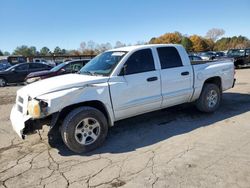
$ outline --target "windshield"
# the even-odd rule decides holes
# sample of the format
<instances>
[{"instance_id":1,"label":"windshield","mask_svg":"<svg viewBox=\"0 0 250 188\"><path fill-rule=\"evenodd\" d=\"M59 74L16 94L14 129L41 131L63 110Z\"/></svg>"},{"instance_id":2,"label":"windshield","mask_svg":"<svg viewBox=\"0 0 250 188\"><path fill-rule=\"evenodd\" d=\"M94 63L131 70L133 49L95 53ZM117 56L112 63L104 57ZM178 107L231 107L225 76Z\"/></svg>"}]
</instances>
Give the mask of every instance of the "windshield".
<instances>
[{"instance_id":1,"label":"windshield","mask_svg":"<svg viewBox=\"0 0 250 188\"><path fill-rule=\"evenodd\" d=\"M123 51L111 51L109 52L105 52L99 55L86 64L80 71L80 74L99 75L107 76L111 74L112 71L119 62L124 56L127 53Z\"/></svg>"},{"instance_id":2,"label":"windshield","mask_svg":"<svg viewBox=\"0 0 250 188\"><path fill-rule=\"evenodd\" d=\"M57 72L58 71L66 65L68 63L62 63L56 66L49 71L53 72Z\"/></svg>"},{"instance_id":3,"label":"windshield","mask_svg":"<svg viewBox=\"0 0 250 188\"><path fill-rule=\"evenodd\" d=\"M241 49L237 50L229 50L228 52L228 56L244 56L244 52L245 54L244 50L239 50Z\"/></svg>"}]
</instances>

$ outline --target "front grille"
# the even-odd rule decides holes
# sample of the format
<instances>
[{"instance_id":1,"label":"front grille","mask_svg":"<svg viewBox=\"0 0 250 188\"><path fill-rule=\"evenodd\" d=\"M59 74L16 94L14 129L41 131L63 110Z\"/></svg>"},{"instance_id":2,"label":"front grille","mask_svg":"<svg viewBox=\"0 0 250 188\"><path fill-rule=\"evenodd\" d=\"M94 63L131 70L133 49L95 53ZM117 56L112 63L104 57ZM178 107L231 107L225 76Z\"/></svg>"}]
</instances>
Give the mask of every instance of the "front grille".
<instances>
[{"instance_id":1,"label":"front grille","mask_svg":"<svg viewBox=\"0 0 250 188\"><path fill-rule=\"evenodd\" d=\"M19 96L18 99L18 103L19 101L22 105L24 101L24 99L23 98Z\"/></svg>"},{"instance_id":2,"label":"front grille","mask_svg":"<svg viewBox=\"0 0 250 188\"><path fill-rule=\"evenodd\" d=\"M19 105L17 105L17 108L19 112L23 113L23 107Z\"/></svg>"}]
</instances>

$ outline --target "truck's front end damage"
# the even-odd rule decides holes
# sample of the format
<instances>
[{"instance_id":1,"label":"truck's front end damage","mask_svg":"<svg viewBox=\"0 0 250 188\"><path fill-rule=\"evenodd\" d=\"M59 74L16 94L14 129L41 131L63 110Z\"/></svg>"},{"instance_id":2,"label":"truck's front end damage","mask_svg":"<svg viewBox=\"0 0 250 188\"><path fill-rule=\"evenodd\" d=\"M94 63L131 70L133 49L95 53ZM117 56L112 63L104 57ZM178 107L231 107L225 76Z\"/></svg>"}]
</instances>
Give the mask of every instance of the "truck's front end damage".
<instances>
[{"instance_id":1,"label":"truck's front end damage","mask_svg":"<svg viewBox=\"0 0 250 188\"><path fill-rule=\"evenodd\" d=\"M29 85L24 87L17 91L16 102L11 111L10 118L13 128L17 133L20 137L24 139L26 135L37 132L35 131L43 128L41 126L46 125L53 127L56 123L58 118L58 114L65 108L71 105L78 104L82 102L88 101L94 98L109 104L109 96L107 83L108 77L98 77L75 74L71 75L59 76L54 78L46 79ZM96 84L97 81L100 84Z\"/></svg>"},{"instance_id":2,"label":"truck's front end damage","mask_svg":"<svg viewBox=\"0 0 250 188\"><path fill-rule=\"evenodd\" d=\"M44 124L45 120L47 120L51 118L48 114L48 103L44 101L35 99L33 99L29 96L21 95L18 93L16 98L16 102L11 111L10 118L13 128L17 133L20 137L24 139L26 134L34 133L34 131L42 128L42 121Z\"/></svg>"}]
</instances>

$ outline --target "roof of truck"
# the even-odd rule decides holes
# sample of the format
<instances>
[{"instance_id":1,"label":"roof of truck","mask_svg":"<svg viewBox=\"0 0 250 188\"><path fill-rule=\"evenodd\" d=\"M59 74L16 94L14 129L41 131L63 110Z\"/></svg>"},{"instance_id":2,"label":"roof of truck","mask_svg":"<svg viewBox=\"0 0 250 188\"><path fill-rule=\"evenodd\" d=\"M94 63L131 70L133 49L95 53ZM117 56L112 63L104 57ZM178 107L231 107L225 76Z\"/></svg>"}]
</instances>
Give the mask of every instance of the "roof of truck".
<instances>
[{"instance_id":1,"label":"roof of truck","mask_svg":"<svg viewBox=\"0 0 250 188\"><path fill-rule=\"evenodd\" d=\"M118 48L116 48L108 51L130 51L142 49L146 48L155 47L161 47L170 46L175 47L179 47L182 45L176 44L149 44L145 45L141 45L129 46Z\"/></svg>"}]
</instances>

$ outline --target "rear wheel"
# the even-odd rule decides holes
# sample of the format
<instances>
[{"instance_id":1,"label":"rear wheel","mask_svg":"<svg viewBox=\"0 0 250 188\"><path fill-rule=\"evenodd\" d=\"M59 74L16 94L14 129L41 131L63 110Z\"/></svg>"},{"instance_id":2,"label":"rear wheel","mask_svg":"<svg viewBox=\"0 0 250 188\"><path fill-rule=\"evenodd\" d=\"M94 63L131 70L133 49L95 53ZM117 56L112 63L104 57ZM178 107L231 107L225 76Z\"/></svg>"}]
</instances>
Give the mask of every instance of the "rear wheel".
<instances>
[{"instance_id":1,"label":"rear wheel","mask_svg":"<svg viewBox=\"0 0 250 188\"><path fill-rule=\"evenodd\" d=\"M196 106L200 111L205 112L213 112L219 107L221 100L221 92L219 86L215 84L205 84L202 91L200 96L198 100L196 102Z\"/></svg>"},{"instance_id":2,"label":"rear wheel","mask_svg":"<svg viewBox=\"0 0 250 188\"><path fill-rule=\"evenodd\" d=\"M0 87L5 87L7 83L5 79L4 78L0 78Z\"/></svg>"},{"instance_id":3,"label":"rear wheel","mask_svg":"<svg viewBox=\"0 0 250 188\"><path fill-rule=\"evenodd\" d=\"M68 114L63 122L61 130L61 135L64 142L69 149L77 153L82 153L90 151L100 146L104 142L107 135L108 129L108 124L104 114L97 109L90 107L81 107L74 110Z\"/></svg>"}]
</instances>

